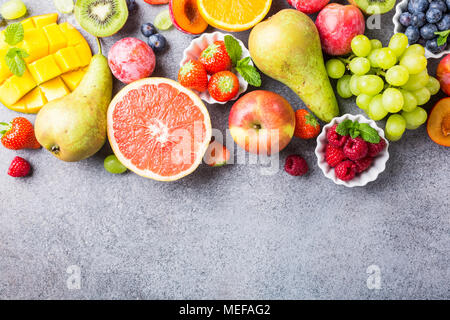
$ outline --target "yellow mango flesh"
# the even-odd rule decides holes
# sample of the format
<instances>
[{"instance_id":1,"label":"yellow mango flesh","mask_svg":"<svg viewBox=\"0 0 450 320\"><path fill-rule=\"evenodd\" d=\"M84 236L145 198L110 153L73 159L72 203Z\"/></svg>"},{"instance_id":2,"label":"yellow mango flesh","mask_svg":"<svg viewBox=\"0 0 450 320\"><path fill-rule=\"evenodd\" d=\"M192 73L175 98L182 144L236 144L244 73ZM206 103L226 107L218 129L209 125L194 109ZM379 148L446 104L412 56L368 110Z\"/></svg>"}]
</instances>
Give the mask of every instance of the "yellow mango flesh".
<instances>
[{"instance_id":1,"label":"yellow mango flesh","mask_svg":"<svg viewBox=\"0 0 450 320\"><path fill-rule=\"evenodd\" d=\"M20 112L29 113L37 113L44 104L48 102L64 96L75 90L86 72L84 69L90 64L92 53L88 43L77 29L68 23L57 24L58 15L54 13L31 17L21 21L25 31L24 40L14 46L24 49L30 56L24 60L27 64L27 70L22 78L12 74L7 65L4 58L10 47L4 40L4 30L0 32L0 102L10 109Z\"/></svg>"}]
</instances>

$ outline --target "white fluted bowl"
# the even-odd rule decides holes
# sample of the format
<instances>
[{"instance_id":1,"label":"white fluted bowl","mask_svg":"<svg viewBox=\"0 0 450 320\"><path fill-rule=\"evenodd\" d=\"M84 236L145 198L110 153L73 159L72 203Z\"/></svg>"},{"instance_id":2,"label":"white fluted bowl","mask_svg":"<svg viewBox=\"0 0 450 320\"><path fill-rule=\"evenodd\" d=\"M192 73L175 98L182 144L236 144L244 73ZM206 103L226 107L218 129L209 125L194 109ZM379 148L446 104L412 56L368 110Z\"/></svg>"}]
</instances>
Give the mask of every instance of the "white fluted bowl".
<instances>
[{"instance_id":1,"label":"white fluted bowl","mask_svg":"<svg viewBox=\"0 0 450 320\"><path fill-rule=\"evenodd\" d=\"M183 58L180 63L180 67L184 65L187 61L192 59L197 60L200 58L201 52L216 41L223 41L225 36L231 34L226 34L219 32L212 33L206 33L198 38L194 39L188 47L184 50L183 54ZM231 101L237 100L242 93L246 92L248 87L248 83L244 79L237 71L233 69L232 72L236 74L239 80L239 92ZM207 90L204 92L199 92L194 90L199 96L202 100L210 104L225 104L228 102L219 102L212 98ZM250 53L243 43L238 39L236 39L242 47L242 55L241 59L248 57L250 57ZM249 64L253 65L252 60Z\"/></svg>"},{"instance_id":2,"label":"white fluted bowl","mask_svg":"<svg viewBox=\"0 0 450 320\"><path fill-rule=\"evenodd\" d=\"M371 182L376 180L380 173L384 171L389 157L388 149L389 143L385 138L383 130L379 128L373 120L370 120L361 115L356 115L346 114L342 116L335 118L329 123L323 127L321 134L317 138L317 145L315 151L319 167L327 178L331 179L336 184L351 187L364 186ZM386 141L386 148L376 156L371 166L368 170L356 175L355 178L349 181L345 181L341 180L336 177L334 168L329 165L326 161L325 155L326 145L328 144L327 137L327 131L334 125L342 122L347 119L361 123L367 123L378 132L379 136Z\"/></svg>"}]
</instances>

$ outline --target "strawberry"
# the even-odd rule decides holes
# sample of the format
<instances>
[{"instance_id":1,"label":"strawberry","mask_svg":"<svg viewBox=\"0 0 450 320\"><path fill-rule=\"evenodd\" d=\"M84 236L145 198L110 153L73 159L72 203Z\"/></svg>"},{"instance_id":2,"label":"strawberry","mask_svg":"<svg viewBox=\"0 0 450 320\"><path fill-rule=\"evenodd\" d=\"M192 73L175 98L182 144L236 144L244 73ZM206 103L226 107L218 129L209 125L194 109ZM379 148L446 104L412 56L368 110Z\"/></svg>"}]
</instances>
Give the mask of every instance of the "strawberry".
<instances>
[{"instance_id":1,"label":"strawberry","mask_svg":"<svg viewBox=\"0 0 450 320\"><path fill-rule=\"evenodd\" d=\"M220 102L224 102L229 101L236 96L239 92L239 81L236 75L229 71L224 71L214 74L210 79L208 85L208 90L211 96L216 100Z\"/></svg>"},{"instance_id":2,"label":"strawberry","mask_svg":"<svg viewBox=\"0 0 450 320\"><path fill-rule=\"evenodd\" d=\"M0 129L0 135L2 135L1 141L4 146L9 149L15 150L26 149L37 149L41 147L36 138L34 132L33 126L31 122L25 118L21 117L17 117L10 122L12 123L0 123L0 127L1 126L5 127L4 130Z\"/></svg>"},{"instance_id":3,"label":"strawberry","mask_svg":"<svg viewBox=\"0 0 450 320\"><path fill-rule=\"evenodd\" d=\"M202 92L206 91L208 87L208 76L204 66L199 62L194 60L190 60L184 64L180 69L178 75L178 81L185 87Z\"/></svg>"},{"instance_id":4,"label":"strawberry","mask_svg":"<svg viewBox=\"0 0 450 320\"><path fill-rule=\"evenodd\" d=\"M206 71L211 75L222 71L230 70L232 65L232 61L227 51L224 41L215 41L215 42L202 51L199 60L205 67Z\"/></svg>"},{"instance_id":5,"label":"strawberry","mask_svg":"<svg viewBox=\"0 0 450 320\"><path fill-rule=\"evenodd\" d=\"M13 160L8 170L8 175L12 176L13 177L23 177L27 176L30 172L31 168L30 164L24 159L20 157L16 156Z\"/></svg>"},{"instance_id":6,"label":"strawberry","mask_svg":"<svg viewBox=\"0 0 450 320\"><path fill-rule=\"evenodd\" d=\"M146 3L154 5L165 4L169 3L169 0L144 0L145 3L146 1Z\"/></svg>"},{"instance_id":7,"label":"strawberry","mask_svg":"<svg viewBox=\"0 0 450 320\"><path fill-rule=\"evenodd\" d=\"M212 167L219 167L225 165L230 158L230 153L228 149L220 143L216 141L212 141L214 142L211 142L205 154L204 158L204 162L208 165Z\"/></svg>"},{"instance_id":8,"label":"strawberry","mask_svg":"<svg viewBox=\"0 0 450 320\"><path fill-rule=\"evenodd\" d=\"M294 136L304 139L311 139L317 137L320 132L320 126L318 122L314 116L304 109L300 109L295 112L296 122Z\"/></svg>"}]
</instances>

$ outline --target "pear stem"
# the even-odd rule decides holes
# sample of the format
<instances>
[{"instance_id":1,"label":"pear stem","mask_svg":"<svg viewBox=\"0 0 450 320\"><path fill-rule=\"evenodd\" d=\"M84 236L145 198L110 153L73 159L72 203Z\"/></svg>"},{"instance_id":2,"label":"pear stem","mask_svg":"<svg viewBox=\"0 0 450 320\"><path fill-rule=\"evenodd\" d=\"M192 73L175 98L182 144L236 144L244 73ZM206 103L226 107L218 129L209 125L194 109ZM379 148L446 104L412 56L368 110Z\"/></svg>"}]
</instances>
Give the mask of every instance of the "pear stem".
<instances>
[{"instance_id":1,"label":"pear stem","mask_svg":"<svg viewBox=\"0 0 450 320\"><path fill-rule=\"evenodd\" d=\"M96 39L98 47L98 54L102 54L102 48L101 43L98 37L96 37Z\"/></svg>"}]
</instances>

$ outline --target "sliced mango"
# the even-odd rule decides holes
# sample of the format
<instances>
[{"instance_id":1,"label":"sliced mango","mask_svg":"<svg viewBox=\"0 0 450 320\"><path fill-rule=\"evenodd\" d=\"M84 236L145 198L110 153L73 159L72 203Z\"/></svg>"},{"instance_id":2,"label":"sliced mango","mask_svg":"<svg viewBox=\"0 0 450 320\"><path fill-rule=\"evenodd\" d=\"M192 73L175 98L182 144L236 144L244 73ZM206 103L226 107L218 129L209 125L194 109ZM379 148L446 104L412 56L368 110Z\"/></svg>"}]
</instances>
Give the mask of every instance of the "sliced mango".
<instances>
[{"instance_id":1,"label":"sliced mango","mask_svg":"<svg viewBox=\"0 0 450 320\"><path fill-rule=\"evenodd\" d=\"M26 94L36 87L36 83L33 78L30 72L27 69L23 75L23 76L19 77L15 75L7 79L0 87L0 102L6 106L10 106L14 104L22 98Z\"/></svg>"},{"instance_id":2,"label":"sliced mango","mask_svg":"<svg viewBox=\"0 0 450 320\"><path fill-rule=\"evenodd\" d=\"M68 46L75 46L79 44L84 40L85 41L84 37L81 34L77 29L70 24L66 22L59 25L59 26L62 32L68 41Z\"/></svg>"},{"instance_id":3,"label":"sliced mango","mask_svg":"<svg viewBox=\"0 0 450 320\"><path fill-rule=\"evenodd\" d=\"M1 84L8 78L12 75L12 74L8 67L6 63L5 58L0 58L0 84ZM6 55L7 51L7 49L0 49L0 57L4 57Z\"/></svg>"},{"instance_id":4,"label":"sliced mango","mask_svg":"<svg viewBox=\"0 0 450 320\"><path fill-rule=\"evenodd\" d=\"M47 25L54 23L56 23L58 18L58 14L56 13L50 13L52 14L47 14L36 16L35 16L31 18L36 28L42 28Z\"/></svg>"},{"instance_id":5,"label":"sliced mango","mask_svg":"<svg viewBox=\"0 0 450 320\"><path fill-rule=\"evenodd\" d=\"M25 32L35 28L35 26L32 20L32 18L27 18L29 19L26 19L21 22Z\"/></svg>"},{"instance_id":6,"label":"sliced mango","mask_svg":"<svg viewBox=\"0 0 450 320\"><path fill-rule=\"evenodd\" d=\"M63 74L61 77L64 81L71 91L74 91L75 89L79 84L87 71L85 68L84 70L80 70L67 73Z\"/></svg>"},{"instance_id":7,"label":"sliced mango","mask_svg":"<svg viewBox=\"0 0 450 320\"><path fill-rule=\"evenodd\" d=\"M49 45L49 54L52 54L63 48L67 47L67 40L64 36L59 27L56 23L54 23L44 27L43 30L47 38Z\"/></svg>"},{"instance_id":8,"label":"sliced mango","mask_svg":"<svg viewBox=\"0 0 450 320\"><path fill-rule=\"evenodd\" d=\"M92 53L89 45L86 40L82 39L84 40L79 44L75 46L75 48L79 57L81 61L81 66L84 67L89 65L91 61L92 55Z\"/></svg>"},{"instance_id":9,"label":"sliced mango","mask_svg":"<svg viewBox=\"0 0 450 320\"><path fill-rule=\"evenodd\" d=\"M26 99L27 101L27 95L26 95L17 102L11 106L9 106L10 109L15 111L24 113L28 113L27 110Z\"/></svg>"},{"instance_id":10,"label":"sliced mango","mask_svg":"<svg viewBox=\"0 0 450 320\"><path fill-rule=\"evenodd\" d=\"M42 29L36 29L36 28L27 31L24 36L24 40L20 44L19 46L26 51L30 55L24 60L28 63L31 63L39 59L48 55L49 53L49 45L46 37Z\"/></svg>"},{"instance_id":11,"label":"sliced mango","mask_svg":"<svg viewBox=\"0 0 450 320\"><path fill-rule=\"evenodd\" d=\"M26 101L27 113L37 113L47 102L47 100L41 88L37 87L29 93L26 97Z\"/></svg>"},{"instance_id":12,"label":"sliced mango","mask_svg":"<svg viewBox=\"0 0 450 320\"><path fill-rule=\"evenodd\" d=\"M58 51L54 56L57 63L62 72L65 73L70 71L74 71L80 68L81 66L81 61L74 47L68 47Z\"/></svg>"},{"instance_id":13,"label":"sliced mango","mask_svg":"<svg viewBox=\"0 0 450 320\"><path fill-rule=\"evenodd\" d=\"M49 55L34 62L28 66L31 73L37 84L40 84L46 81L53 79L57 77L62 73L53 55Z\"/></svg>"},{"instance_id":14,"label":"sliced mango","mask_svg":"<svg viewBox=\"0 0 450 320\"><path fill-rule=\"evenodd\" d=\"M48 101L52 101L59 98L63 97L70 93L70 91L60 77L51 80L44 83L39 86L44 94L47 100Z\"/></svg>"}]
</instances>

